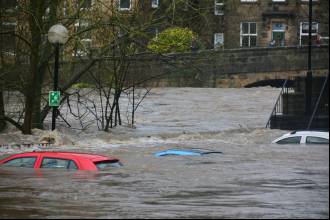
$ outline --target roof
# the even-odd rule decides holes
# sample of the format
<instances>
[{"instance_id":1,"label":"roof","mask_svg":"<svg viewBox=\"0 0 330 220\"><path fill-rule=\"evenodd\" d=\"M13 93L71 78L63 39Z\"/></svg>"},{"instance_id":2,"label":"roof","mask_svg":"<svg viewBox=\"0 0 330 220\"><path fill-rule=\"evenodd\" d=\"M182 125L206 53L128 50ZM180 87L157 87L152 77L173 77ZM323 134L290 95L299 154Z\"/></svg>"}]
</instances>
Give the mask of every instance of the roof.
<instances>
[{"instance_id":1,"label":"roof","mask_svg":"<svg viewBox=\"0 0 330 220\"><path fill-rule=\"evenodd\" d=\"M206 149L197 148L193 148L191 149L170 149L158 152L154 154L157 157L172 155L183 156L202 156L208 154L217 154L221 153L222 155L222 152L218 151L214 151Z\"/></svg>"},{"instance_id":2,"label":"roof","mask_svg":"<svg viewBox=\"0 0 330 220\"><path fill-rule=\"evenodd\" d=\"M313 136L322 138L329 139L329 132L321 131L315 131L304 130L300 131L295 131L288 133L285 134L271 142L274 143L275 143L280 140L285 138L297 136Z\"/></svg>"},{"instance_id":3,"label":"roof","mask_svg":"<svg viewBox=\"0 0 330 220\"><path fill-rule=\"evenodd\" d=\"M293 134L302 135L311 135L324 136L328 136L329 138L329 132L323 131L311 131L308 130L304 131L294 131L287 134L288 135L295 135Z\"/></svg>"},{"instance_id":4,"label":"roof","mask_svg":"<svg viewBox=\"0 0 330 220\"><path fill-rule=\"evenodd\" d=\"M16 155L23 155L23 154L28 156L29 155L35 155L40 154L50 156L65 156L65 157L69 156L78 157L82 158L82 157L93 161L97 160L98 161L102 160L117 159L113 157L111 157L100 155L87 153L71 152L61 152L43 151L33 151L35 152L30 152L18 154Z\"/></svg>"}]
</instances>

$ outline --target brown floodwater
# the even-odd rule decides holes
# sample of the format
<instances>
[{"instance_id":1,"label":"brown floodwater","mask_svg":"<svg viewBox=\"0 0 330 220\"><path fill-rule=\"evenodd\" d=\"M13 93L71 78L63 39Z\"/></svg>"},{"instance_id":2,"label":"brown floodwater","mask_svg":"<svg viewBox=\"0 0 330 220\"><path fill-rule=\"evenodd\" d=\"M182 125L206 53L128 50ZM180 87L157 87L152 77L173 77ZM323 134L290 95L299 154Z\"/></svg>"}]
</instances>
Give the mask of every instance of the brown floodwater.
<instances>
[{"instance_id":1,"label":"brown floodwater","mask_svg":"<svg viewBox=\"0 0 330 220\"><path fill-rule=\"evenodd\" d=\"M77 132L60 128L56 136L64 143L58 147L48 147L43 150L80 151L117 156L125 166L102 172L61 172L52 170L10 169L0 168L0 218L162 218L260 218L276 218L329 219L329 145L283 145L269 144L273 140L287 131L264 129L265 124L280 90L271 88L233 89L216 89L170 88L168 89L154 89L141 106L136 115L136 128L117 128L110 132L81 131ZM212 154L194 157L169 156L157 158L153 153L170 148L202 148L223 152L223 154ZM10 143L39 140L39 130L35 136L23 136L16 132L10 132L0 135L0 142ZM1 155L33 150L33 149L4 149L0 150ZM74 144L65 144L68 139Z\"/></svg>"},{"instance_id":2,"label":"brown floodwater","mask_svg":"<svg viewBox=\"0 0 330 220\"><path fill-rule=\"evenodd\" d=\"M98 150L91 147L86 151L119 156L124 166L107 171L97 172L78 172L36 171L29 169L2 169L0 181L0 218L7 218L329 218L329 145L293 145L283 146L262 143L274 135L271 131L263 129L249 131L231 131L230 139L254 138L254 143L242 144L231 144L224 141L226 134L187 135L176 143L165 146L145 147L141 146L137 147L132 146ZM155 152L173 147L201 147L217 151L221 150L224 154L213 154L197 157L189 157L171 156L158 158L154 156ZM80 150L71 146L70 150Z\"/></svg>"}]
</instances>

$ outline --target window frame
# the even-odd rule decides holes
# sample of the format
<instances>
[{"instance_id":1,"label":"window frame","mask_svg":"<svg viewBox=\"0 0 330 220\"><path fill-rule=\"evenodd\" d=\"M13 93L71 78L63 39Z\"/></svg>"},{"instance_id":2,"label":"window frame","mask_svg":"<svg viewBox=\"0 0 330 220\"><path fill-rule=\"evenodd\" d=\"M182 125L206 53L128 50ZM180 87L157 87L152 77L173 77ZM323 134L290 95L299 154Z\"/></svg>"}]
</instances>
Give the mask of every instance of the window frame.
<instances>
[{"instance_id":1,"label":"window frame","mask_svg":"<svg viewBox=\"0 0 330 220\"><path fill-rule=\"evenodd\" d=\"M306 24L307 24L307 25L309 29L309 24L308 20L307 22L301 21L303 22L300 22L299 40L299 45L302 46L303 46L302 43L302 38L305 37L309 37L309 33L307 32L308 33L303 33L303 25ZM319 29L320 29L319 27L320 23L318 22L314 22L313 20L312 25L312 38L314 35L314 37L318 35L319 33ZM317 32L313 33L313 27L315 23L316 25L316 31Z\"/></svg>"},{"instance_id":2,"label":"window frame","mask_svg":"<svg viewBox=\"0 0 330 220\"><path fill-rule=\"evenodd\" d=\"M272 33L271 39L272 41L277 39L274 39L274 33L282 33L284 35L283 44L284 45L278 45L280 46L284 46L286 45L286 41L285 39L286 35L286 31L288 26L286 23L278 22L273 22L272 25L272 31L271 29ZM274 25L276 25L276 24L280 24L280 25L284 27L281 29L274 29Z\"/></svg>"},{"instance_id":3,"label":"window frame","mask_svg":"<svg viewBox=\"0 0 330 220\"><path fill-rule=\"evenodd\" d=\"M94 2L92 1L94 0L81 0L84 1L83 3L78 0L77 3L77 5L81 11L84 10L90 10L92 7ZM78 6L83 6L81 7Z\"/></svg>"},{"instance_id":4,"label":"window frame","mask_svg":"<svg viewBox=\"0 0 330 220\"><path fill-rule=\"evenodd\" d=\"M224 47L224 33L214 33L214 49L217 50L215 49L219 49L223 47ZM222 41L218 40L222 38Z\"/></svg>"},{"instance_id":5,"label":"window frame","mask_svg":"<svg viewBox=\"0 0 330 220\"><path fill-rule=\"evenodd\" d=\"M258 29L257 22L245 22L241 22L240 27L240 47L249 47L247 48L253 47L257 47L258 43L257 44L258 33ZM244 37L248 37L249 39L249 44L248 46L244 46L243 43L243 39ZM248 24L248 33L243 33L243 25L246 23ZM251 34L251 24L255 24L256 30L255 34ZM255 37L256 39L256 45L251 46L251 37Z\"/></svg>"},{"instance_id":6,"label":"window frame","mask_svg":"<svg viewBox=\"0 0 330 220\"><path fill-rule=\"evenodd\" d=\"M241 3L254 3L258 2L258 0L240 0Z\"/></svg>"},{"instance_id":7,"label":"window frame","mask_svg":"<svg viewBox=\"0 0 330 220\"><path fill-rule=\"evenodd\" d=\"M214 15L219 16L223 16L224 14L224 4L225 6L224 0L214 0ZM222 2L219 2L220 1Z\"/></svg>"},{"instance_id":8,"label":"window frame","mask_svg":"<svg viewBox=\"0 0 330 220\"><path fill-rule=\"evenodd\" d=\"M11 13L18 9L19 4L18 0L8 0L4 2L2 2L0 3L1 9L2 10L3 10L8 13Z\"/></svg>"},{"instance_id":9,"label":"window frame","mask_svg":"<svg viewBox=\"0 0 330 220\"><path fill-rule=\"evenodd\" d=\"M154 36L157 40L158 39L160 32L159 28L157 27L156 27L152 30L154 30Z\"/></svg>"},{"instance_id":10,"label":"window frame","mask_svg":"<svg viewBox=\"0 0 330 220\"><path fill-rule=\"evenodd\" d=\"M80 47L73 50L72 56L77 57L79 57L88 56L88 55L90 52L91 45L92 41L92 37L90 35L89 37L79 36L80 44L86 48L88 49L80 48ZM79 21L74 24L76 33L77 33L79 28L85 28L89 26L89 22ZM85 44L89 43L89 49L87 48Z\"/></svg>"},{"instance_id":11,"label":"window frame","mask_svg":"<svg viewBox=\"0 0 330 220\"><path fill-rule=\"evenodd\" d=\"M121 5L121 1L123 0L118 0L118 7L119 11L130 11L132 8L132 0L126 0L129 1L129 8L122 8Z\"/></svg>"},{"instance_id":12,"label":"window frame","mask_svg":"<svg viewBox=\"0 0 330 220\"><path fill-rule=\"evenodd\" d=\"M0 27L6 29L4 30L8 30L8 33L2 33L0 39L2 40L1 44L6 42L6 39L8 43L10 41L9 45L10 45L14 48L9 47L10 48L4 47L2 47L3 52L9 55L15 55L16 53L16 37L14 37L15 31L16 33L17 24L16 20L15 22L4 22L0 23ZM14 35L13 36L9 36L12 35ZM8 46L8 44L6 45Z\"/></svg>"},{"instance_id":13,"label":"window frame","mask_svg":"<svg viewBox=\"0 0 330 220\"><path fill-rule=\"evenodd\" d=\"M154 10L155 9L159 8L159 0L151 0L151 6Z\"/></svg>"}]
</instances>

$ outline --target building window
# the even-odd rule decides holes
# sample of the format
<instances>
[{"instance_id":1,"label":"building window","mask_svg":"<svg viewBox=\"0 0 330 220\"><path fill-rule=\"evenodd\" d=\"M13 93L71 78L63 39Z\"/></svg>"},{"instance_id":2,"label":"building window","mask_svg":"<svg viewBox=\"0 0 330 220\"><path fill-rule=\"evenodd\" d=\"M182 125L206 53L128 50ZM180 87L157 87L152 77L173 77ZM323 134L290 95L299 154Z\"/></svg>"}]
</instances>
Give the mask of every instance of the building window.
<instances>
[{"instance_id":1,"label":"building window","mask_svg":"<svg viewBox=\"0 0 330 220\"><path fill-rule=\"evenodd\" d=\"M64 0L63 3L63 15L66 16L67 16L68 10L68 4L67 0Z\"/></svg>"},{"instance_id":2,"label":"building window","mask_svg":"<svg viewBox=\"0 0 330 220\"><path fill-rule=\"evenodd\" d=\"M301 22L300 25L300 45L308 45L309 43L309 22ZM317 22L313 22L312 25L312 42L316 43L319 28L319 24Z\"/></svg>"},{"instance_id":3,"label":"building window","mask_svg":"<svg viewBox=\"0 0 330 220\"><path fill-rule=\"evenodd\" d=\"M50 12L50 8L48 6L45 10L45 12L42 18L43 18L43 20L49 19Z\"/></svg>"},{"instance_id":4,"label":"building window","mask_svg":"<svg viewBox=\"0 0 330 220\"><path fill-rule=\"evenodd\" d=\"M159 0L151 0L151 7L154 8L158 8L159 6Z\"/></svg>"},{"instance_id":5,"label":"building window","mask_svg":"<svg viewBox=\"0 0 330 220\"><path fill-rule=\"evenodd\" d=\"M1 12L3 10L7 13L11 13L15 12L15 9L17 9L18 3L18 1L16 0L0 0L0 8Z\"/></svg>"},{"instance_id":6,"label":"building window","mask_svg":"<svg viewBox=\"0 0 330 220\"><path fill-rule=\"evenodd\" d=\"M82 9L82 10L86 9L90 9L92 6L92 0L78 0L77 3L78 8Z\"/></svg>"},{"instance_id":7,"label":"building window","mask_svg":"<svg viewBox=\"0 0 330 220\"><path fill-rule=\"evenodd\" d=\"M215 15L224 15L224 0L215 0Z\"/></svg>"},{"instance_id":8,"label":"building window","mask_svg":"<svg viewBox=\"0 0 330 220\"><path fill-rule=\"evenodd\" d=\"M222 33L215 33L214 36L214 48L215 50L223 48L224 44L224 34Z\"/></svg>"},{"instance_id":9,"label":"building window","mask_svg":"<svg viewBox=\"0 0 330 220\"><path fill-rule=\"evenodd\" d=\"M159 34L159 28L157 27L155 27L153 33L154 33L154 37L158 38Z\"/></svg>"},{"instance_id":10,"label":"building window","mask_svg":"<svg viewBox=\"0 0 330 220\"><path fill-rule=\"evenodd\" d=\"M10 9L15 8L18 4L17 0L0 0L0 8L3 9L3 8L6 9Z\"/></svg>"},{"instance_id":11,"label":"building window","mask_svg":"<svg viewBox=\"0 0 330 220\"><path fill-rule=\"evenodd\" d=\"M280 23L273 23L272 26L272 41L274 42L274 46L285 46L285 38L286 26L287 28L286 24Z\"/></svg>"},{"instance_id":12,"label":"building window","mask_svg":"<svg viewBox=\"0 0 330 220\"><path fill-rule=\"evenodd\" d=\"M1 32L0 37L1 42L0 40L1 51L2 51L9 55L14 55L15 51L16 43L14 33L15 35L16 26L16 22L5 22L0 25Z\"/></svg>"},{"instance_id":13,"label":"building window","mask_svg":"<svg viewBox=\"0 0 330 220\"><path fill-rule=\"evenodd\" d=\"M91 35L89 31L87 30L89 26L90 25L86 22L78 22L75 24L76 34L76 40L74 48L73 56L77 57L86 56L90 54L91 44L92 40L91 39Z\"/></svg>"},{"instance_id":14,"label":"building window","mask_svg":"<svg viewBox=\"0 0 330 220\"><path fill-rule=\"evenodd\" d=\"M242 0L240 1L245 3L248 2L246 3L253 2L257 2L257 0Z\"/></svg>"},{"instance_id":15,"label":"building window","mask_svg":"<svg viewBox=\"0 0 330 220\"><path fill-rule=\"evenodd\" d=\"M131 8L131 0L119 0L119 10L123 10L122 11L126 10L130 10Z\"/></svg>"},{"instance_id":16,"label":"building window","mask_svg":"<svg viewBox=\"0 0 330 220\"><path fill-rule=\"evenodd\" d=\"M241 23L240 33L241 31L240 38L240 46L243 47L253 47L257 46L257 24L254 22L242 22L244 23Z\"/></svg>"}]
</instances>

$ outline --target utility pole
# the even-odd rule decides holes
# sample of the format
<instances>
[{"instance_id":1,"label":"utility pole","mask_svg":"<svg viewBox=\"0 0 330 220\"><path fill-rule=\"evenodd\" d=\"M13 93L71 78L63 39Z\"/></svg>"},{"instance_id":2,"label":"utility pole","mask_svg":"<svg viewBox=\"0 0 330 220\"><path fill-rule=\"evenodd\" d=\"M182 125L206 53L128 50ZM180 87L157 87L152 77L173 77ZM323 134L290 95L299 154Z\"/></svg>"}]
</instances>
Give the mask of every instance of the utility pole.
<instances>
[{"instance_id":1,"label":"utility pole","mask_svg":"<svg viewBox=\"0 0 330 220\"><path fill-rule=\"evenodd\" d=\"M308 116L312 114L312 60L311 62L312 54L312 25L313 27L312 15L313 11L312 10L312 0L309 0L309 36L308 55L308 67L306 80L305 95L305 112Z\"/></svg>"}]
</instances>

